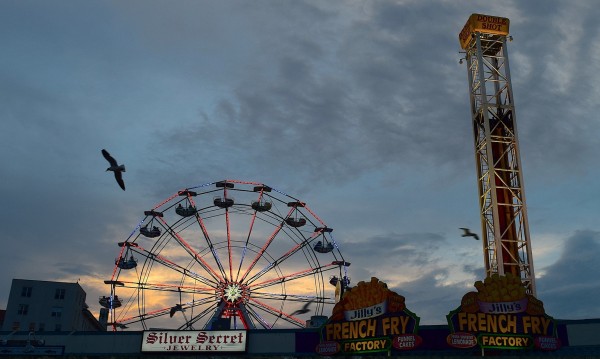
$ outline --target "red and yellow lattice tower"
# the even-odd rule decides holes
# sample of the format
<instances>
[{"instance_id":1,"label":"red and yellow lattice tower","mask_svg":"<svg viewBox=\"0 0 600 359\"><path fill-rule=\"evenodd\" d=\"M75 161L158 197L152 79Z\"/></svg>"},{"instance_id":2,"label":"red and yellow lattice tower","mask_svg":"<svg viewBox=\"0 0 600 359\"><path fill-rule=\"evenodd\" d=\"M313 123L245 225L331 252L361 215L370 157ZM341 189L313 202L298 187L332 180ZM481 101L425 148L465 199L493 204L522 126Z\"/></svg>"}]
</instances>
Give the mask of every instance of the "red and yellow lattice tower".
<instances>
[{"instance_id":1,"label":"red and yellow lattice tower","mask_svg":"<svg viewBox=\"0 0 600 359\"><path fill-rule=\"evenodd\" d=\"M509 32L509 19L501 17L473 14L469 18L459 36L460 45L464 51L468 70L469 90L474 136L483 245L486 276L490 276L496 273L503 275L507 273L520 277L529 294L536 295L535 282L522 172L516 125L516 120L507 49L507 40Z\"/></svg>"}]
</instances>

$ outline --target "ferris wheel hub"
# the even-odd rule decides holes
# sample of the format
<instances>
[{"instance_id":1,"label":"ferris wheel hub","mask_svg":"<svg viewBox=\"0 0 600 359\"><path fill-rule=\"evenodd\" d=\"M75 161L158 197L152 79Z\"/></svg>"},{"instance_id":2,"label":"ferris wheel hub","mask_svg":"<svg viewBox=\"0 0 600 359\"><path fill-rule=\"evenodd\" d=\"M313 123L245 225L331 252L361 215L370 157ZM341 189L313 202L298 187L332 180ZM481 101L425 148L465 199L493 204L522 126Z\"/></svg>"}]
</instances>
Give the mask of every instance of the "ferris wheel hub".
<instances>
[{"instance_id":1,"label":"ferris wheel hub","mask_svg":"<svg viewBox=\"0 0 600 359\"><path fill-rule=\"evenodd\" d=\"M233 302L237 301L242 295L242 291L240 287L236 284L229 284L225 289L225 294L224 292L225 297L228 301Z\"/></svg>"},{"instance_id":2,"label":"ferris wheel hub","mask_svg":"<svg viewBox=\"0 0 600 359\"><path fill-rule=\"evenodd\" d=\"M248 301L249 295L249 290L247 286L243 284L235 282L229 282L225 283L222 283L219 287L218 295L229 305L235 305L239 303L244 303Z\"/></svg>"}]
</instances>

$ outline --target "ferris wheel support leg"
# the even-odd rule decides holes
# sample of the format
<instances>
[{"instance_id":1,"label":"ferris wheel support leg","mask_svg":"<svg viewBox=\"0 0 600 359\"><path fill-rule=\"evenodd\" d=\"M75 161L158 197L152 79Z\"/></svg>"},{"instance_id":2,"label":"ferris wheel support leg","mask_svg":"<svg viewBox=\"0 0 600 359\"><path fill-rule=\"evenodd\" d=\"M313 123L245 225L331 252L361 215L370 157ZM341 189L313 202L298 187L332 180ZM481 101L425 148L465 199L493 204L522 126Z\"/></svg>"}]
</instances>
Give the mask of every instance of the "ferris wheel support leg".
<instances>
[{"instance_id":1,"label":"ferris wheel support leg","mask_svg":"<svg viewBox=\"0 0 600 359\"><path fill-rule=\"evenodd\" d=\"M244 322L244 323L248 330L249 329L256 329L253 323L248 315L248 311L246 309L244 304L241 304L239 305L241 310L239 311L242 315Z\"/></svg>"},{"instance_id":2,"label":"ferris wheel support leg","mask_svg":"<svg viewBox=\"0 0 600 359\"><path fill-rule=\"evenodd\" d=\"M225 302L221 300L221 302L215 310L214 314L212 316L206 323L204 327L204 330L209 330L213 329L213 324L214 324L220 320L221 318L222 313L225 306Z\"/></svg>"},{"instance_id":3,"label":"ferris wheel support leg","mask_svg":"<svg viewBox=\"0 0 600 359\"><path fill-rule=\"evenodd\" d=\"M231 318L224 318L222 316L226 306L225 300L221 302L210 319L205 325L204 330L227 329L231 329ZM248 312L243 304L239 304L239 308L235 309L237 313L240 313L243 320L245 329L256 329L248 314ZM216 328L218 327L217 323L226 320L224 319L228 320L226 328Z\"/></svg>"}]
</instances>

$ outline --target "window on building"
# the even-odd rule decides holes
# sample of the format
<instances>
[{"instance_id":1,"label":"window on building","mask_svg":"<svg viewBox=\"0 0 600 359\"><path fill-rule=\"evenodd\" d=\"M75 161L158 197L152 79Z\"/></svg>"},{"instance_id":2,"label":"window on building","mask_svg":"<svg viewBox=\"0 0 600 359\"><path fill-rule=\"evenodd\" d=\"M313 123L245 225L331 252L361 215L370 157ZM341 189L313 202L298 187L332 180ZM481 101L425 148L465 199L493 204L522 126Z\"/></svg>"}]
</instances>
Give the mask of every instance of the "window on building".
<instances>
[{"instance_id":1,"label":"window on building","mask_svg":"<svg viewBox=\"0 0 600 359\"><path fill-rule=\"evenodd\" d=\"M45 331L45 323L39 323L38 330L41 332Z\"/></svg>"},{"instance_id":2,"label":"window on building","mask_svg":"<svg viewBox=\"0 0 600 359\"><path fill-rule=\"evenodd\" d=\"M65 295L65 289L59 289L61 288L57 289L56 290L54 299L64 299Z\"/></svg>"},{"instance_id":3,"label":"window on building","mask_svg":"<svg viewBox=\"0 0 600 359\"><path fill-rule=\"evenodd\" d=\"M55 327L55 331L61 331L61 324L56 324Z\"/></svg>"},{"instance_id":4,"label":"window on building","mask_svg":"<svg viewBox=\"0 0 600 359\"><path fill-rule=\"evenodd\" d=\"M19 304L18 313L20 315L27 315L28 311L28 305L26 304Z\"/></svg>"},{"instance_id":5,"label":"window on building","mask_svg":"<svg viewBox=\"0 0 600 359\"><path fill-rule=\"evenodd\" d=\"M22 287L21 297L31 297L32 291L32 287Z\"/></svg>"},{"instance_id":6,"label":"window on building","mask_svg":"<svg viewBox=\"0 0 600 359\"><path fill-rule=\"evenodd\" d=\"M62 315L62 307L54 307L52 308L51 317L60 318Z\"/></svg>"},{"instance_id":7,"label":"window on building","mask_svg":"<svg viewBox=\"0 0 600 359\"><path fill-rule=\"evenodd\" d=\"M16 331L20 330L20 322L13 322L12 325L11 330Z\"/></svg>"},{"instance_id":8,"label":"window on building","mask_svg":"<svg viewBox=\"0 0 600 359\"><path fill-rule=\"evenodd\" d=\"M34 333L35 329L35 322L30 322L29 325L29 329L27 329L31 332L33 331Z\"/></svg>"}]
</instances>

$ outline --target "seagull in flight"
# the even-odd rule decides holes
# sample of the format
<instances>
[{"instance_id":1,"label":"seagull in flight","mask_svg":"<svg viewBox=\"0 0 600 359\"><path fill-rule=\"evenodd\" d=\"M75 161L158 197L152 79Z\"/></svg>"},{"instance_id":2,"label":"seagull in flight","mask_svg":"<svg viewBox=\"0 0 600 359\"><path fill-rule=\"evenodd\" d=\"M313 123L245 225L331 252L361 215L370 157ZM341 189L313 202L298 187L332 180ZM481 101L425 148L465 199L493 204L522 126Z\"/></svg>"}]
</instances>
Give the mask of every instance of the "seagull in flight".
<instances>
[{"instance_id":1,"label":"seagull in flight","mask_svg":"<svg viewBox=\"0 0 600 359\"><path fill-rule=\"evenodd\" d=\"M170 308L170 317L172 318L174 314L178 311L184 312L184 310L181 304L176 304L176 305Z\"/></svg>"},{"instance_id":2,"label":"seagull in flight","mask_svg":"<svg viewBox=\"0 0 600 359\"><path fill-rule=\"evenodd\" d=\"M125 190L125 185L122 176L122 172L126 171L124 165L118 165L117 161L104 149L102 149L102 153L105 159L109 162L110 166L106 171L113 171L114 173L115 178L120 187L124 190Z\"/></svg>"},{"instance_id":3,"label":"seagull in flight","mask_svg":"<svg viewBox=\"0 0 600 359\"><path fill-rule=\"evenodd\" d=\"M308 306L315 300L311 300L305 304L304 305L301 309L297 310L290 314L290 315L294 316L292 315L304 314L310 311L308 308Z\"/></svg>"},{"instance_id":4,"label":"seagull in flight","mask_svg":"<svg viewBox=\"0 0 600 359\"><path fill-rule=\"evenodd\" d=\"M462 237L466 237L470 236L476 238L474 239L479 240L479 236L475 233L471 232L469 228L458 228L464 231L464 234L463 232Z\"/></svg>"}]
</instances>

